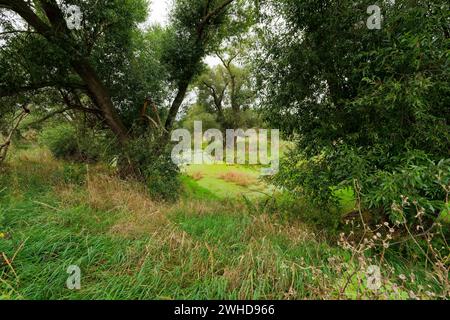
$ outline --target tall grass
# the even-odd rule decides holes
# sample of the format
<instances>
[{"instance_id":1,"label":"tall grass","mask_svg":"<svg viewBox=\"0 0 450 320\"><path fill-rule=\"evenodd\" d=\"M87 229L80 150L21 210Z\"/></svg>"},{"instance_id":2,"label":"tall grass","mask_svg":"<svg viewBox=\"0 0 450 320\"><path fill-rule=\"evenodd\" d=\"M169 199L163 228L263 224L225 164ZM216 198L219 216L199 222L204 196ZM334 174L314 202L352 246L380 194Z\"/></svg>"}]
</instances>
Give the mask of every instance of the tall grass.
<instances>
[{"instance_id":1,"label":"tall grass","mask_svg":"<svg viewBox=\"0 0 450 320\"><path fill-rule=\"evenodd\" d=\"M368 290L352 283L341 292L343 277L342 264L347 264L347 271L351 266L350 253L339 247L328 244L299 221L282 221L272 212L264 210L252 210L242 201L220 200L210 196L205 190L199 190L194 180L187 180L189 195L173 205L150 200L144 187L136 182L119 180L105 168L70 164L54 160L46 150L33 149L15 154L0 176L0 232L7 236L0 238L0 298L7 299L325 299L338 299L355 298L355 290ZM417 274L414 284L405 287L397 298L408 298L407 289L430 285L429 291L439 290L430 276L418 266L392 261L389 265L402 273L406 269ZM81 291L72 291L66 288L67 268L71 265L78 265L82 270ZM382 294L359 297L393 298Z\"/></svg>"}]
</instances>

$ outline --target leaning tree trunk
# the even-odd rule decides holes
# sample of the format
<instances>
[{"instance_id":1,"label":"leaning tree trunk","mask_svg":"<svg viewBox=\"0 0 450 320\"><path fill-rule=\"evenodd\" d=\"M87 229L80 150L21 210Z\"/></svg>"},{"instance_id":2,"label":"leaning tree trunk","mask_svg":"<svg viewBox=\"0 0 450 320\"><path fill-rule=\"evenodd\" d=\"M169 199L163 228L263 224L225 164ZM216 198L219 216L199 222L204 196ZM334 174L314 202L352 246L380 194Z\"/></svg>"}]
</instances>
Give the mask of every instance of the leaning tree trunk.
<instances>
[{"instance_id":1,"label":"leaning tree trunk","mask_svg":"<svg viewBox=\"0 0 450 320\"><path fill-rule=\"evenodd\" d=\"M174 100L169 111L169 113L167 117L165 125L165 130L170 133L172 129L177 115L186 95L189 85L190 79L189 80L181 82L179 85L177 95Z\"/></svg>"},{"instance_id":2,"label":"leaning tree trunk","mask_svg":"<svg viewBox=\"0 0 450 320\"><path fill-rule=\"evenodd\" d=\"M100 109L107 124L116 136L121 144L125 144L129 138L127 130L116 111L113 105L109 92L98 77L96 73L87 61L76 61L71 64L73 68L86 84L96 104Z\"/></svg>"},{"instance_id":3,"label":"leaning tree trunk","mask_svg":"<svg viewBox=\"0 0 450 320\"><path fill-rule=\"evenodd\" d=\"M78 56L75 43L72 38L71 32L68 28L62 12L55 0L40 0L39 3L45 14L47 19L43 19L32 9L32 5L26 1L22 0L0 0L0 8L4 8L11 9L19 15L40 34L50 42L58 46L71 56ZM112 103L111 97L95 71L86 59L82 57L77 57L71 62L71 66L86 84L88 89L101 111L106 123L116 136L119 142L124 145L128 139L128 132L119 117ZM46 20L51 23L49 25Z\"/></svg>"}]
</instances>

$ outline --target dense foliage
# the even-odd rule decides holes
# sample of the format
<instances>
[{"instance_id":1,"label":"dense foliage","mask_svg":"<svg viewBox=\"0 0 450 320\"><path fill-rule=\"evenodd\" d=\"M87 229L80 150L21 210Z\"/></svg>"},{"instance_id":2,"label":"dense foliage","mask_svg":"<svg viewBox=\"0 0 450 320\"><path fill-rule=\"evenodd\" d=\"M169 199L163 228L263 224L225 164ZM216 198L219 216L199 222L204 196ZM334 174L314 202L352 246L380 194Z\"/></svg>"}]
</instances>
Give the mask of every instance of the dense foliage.
<instances>
[{"instance_id":1,"label":"dense foliage","mask_svg":"<svg viewBox=\"0 0 450 320\"><path fill-rule=\"evenodd\" d=\"M2 37L0 71L1 126L7 129L24 103L29 105L34 120L56 118L69 124L45 130L43 138L57 156L90 160L100 156L87 156L89 147L103 145L109 152L108 161L116 158L124 173L136 174L148 182L154 171L156 182L166 171L176 176L176 170L167 167L166 151L170 132L176 125L192 129L194 121L203 120L205 128L267 127L255 112L256 104L271 127L282 129L286 139L296 141L296 147L285 157L281 173L272 181L299 196L306 195L322 208L335 201L338 190L351 188L362 206L383 217L387 214L394 220L401 219L394 206L408 198L415 204L407 210L408 220L423 209L431 222L448 207L450 134L449 53L448 2L404 1L386 2L381 6L383 17L380 30L371 30L366 25L370 1L305 0L259 1L217 0L175 1L167 26L151 26L144 30L140 25L147 18L148 2L143 0L121 1L70 1L38 0L34 7L25 1L0 0ZM79 30L68 30L63 15L63 7L72 4L79 5L84 16ZM220 59L219 65L207 67L204 60L208 55ZM82 146L83 134L97 141ZM185 104L188 93L195 97L195 104Z\"/></svg>"},{"instance_id":2,"label":"dense foliage","mask_svg":"<svg viewBox=\"0 0 450 320\"><path fill-rule=\"evenodd\" d=\"M450 170L450 72L449 5L447 1L397 1L393 4L386 2L382 7L383 18L381 30L369 30L365 24L369 16L366 12L371 1L295 0L269 1L262 10L263 18L271 20L273 27L260 29L262 48L257 67L260 88L264 95L262 106L269 121L297 141L297 146L283 166L283 171L275 180L279 185L308 194L322 203L332 199L336 188L352 187L361 196L364 207L391 214L392 220L400 219L391 208L394 202L401 202L401 196L417 202L419 208L423 207L430 218L436 218L448 202L448 190ZM411 206L408 219L417 215L417 206Z\"/></svg>"},{"instance_id":3,"label":"dense foliage","mask_svg":"<svg viewBox=\"0 0 450 320\"><path fill-rule=\"evenodd\" d=\"M171 3L166 25L153 24L147 17L152 0L0 0L0 299L364 299L448 299L450 295L449 269L450 201L450 11L448 0L378 0L382 17L371 0L153 0ZM172 158L171 132L177 127L192 130L199 120L203 129L261 129L246 132L269 133L268 139L243 138L240 130L224 144L217 135L205 134L202 146L216 147L215 156L203 157L204 163L199 163L198 139L194 139L194 164L177 166ZM264 147L273 159L279 146L281 159L280 173L262 179L264 165L222 163L232 151L253 150L256 142L260 162L264 162ZM66 267L80 266L82 290L71 290ZM66 6L79 5L82 15L79 27L71 29ZM284 139L278 143L278 134L267 128L280 129ZM226 149L224 158L217 149Z\"/></svg>"}]
</instances>

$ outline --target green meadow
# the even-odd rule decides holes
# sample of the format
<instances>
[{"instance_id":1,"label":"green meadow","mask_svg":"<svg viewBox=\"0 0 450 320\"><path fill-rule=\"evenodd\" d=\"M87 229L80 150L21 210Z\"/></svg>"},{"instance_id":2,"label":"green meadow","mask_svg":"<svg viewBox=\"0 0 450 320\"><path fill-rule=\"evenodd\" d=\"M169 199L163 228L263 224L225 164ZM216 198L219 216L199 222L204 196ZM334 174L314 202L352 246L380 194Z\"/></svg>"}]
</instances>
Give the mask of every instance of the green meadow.
<instances>
[{"instance_id":1,"label":"green meadow","mask_svg":"<svg viewBox=\"0 0 450 320\"><path fill-rule=\"evenodd\" d=\"M358 270L350 252L297 219L287 219L281 214L274 191L258 178L258 171L246 167L214 165L190 167L182 178L183 197L175 203L151 201L143 186L133 181L119 180L106 165L81 165L57 160L45 149L33 146L14 151L0 177L0 251L2 256L0 270L0 298L5 299L308 299L409 298L408 291L427 287L430 292L439 292L440 288L425 268L393 256L386 261L392 269L384 289L378 292L367 291L363 272ZM80 266L81 274L81 290L69 290L66 285L68 275L67 270L70 265ZM415 273L415 283L401 283L395 288L398 274L409 274Z\"/></svg>"}]
</instances>

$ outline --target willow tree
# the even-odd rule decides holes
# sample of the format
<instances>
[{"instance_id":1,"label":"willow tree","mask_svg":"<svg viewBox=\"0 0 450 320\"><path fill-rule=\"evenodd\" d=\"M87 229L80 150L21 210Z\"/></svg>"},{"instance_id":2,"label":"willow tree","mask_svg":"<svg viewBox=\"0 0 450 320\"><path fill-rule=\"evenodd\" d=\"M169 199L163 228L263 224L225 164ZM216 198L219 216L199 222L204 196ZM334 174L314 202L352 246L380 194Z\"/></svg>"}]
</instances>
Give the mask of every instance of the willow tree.
<instances>
[{"instance_id":1,"label":"willow tree","mask_svg":"<svg viewBox=\"0 0 450 320\"><path fill-rule=\"evenodd\" d=\"M176 95L170 108L165 125L167 130L172 129L175 120L190 84L192 84L194 79L201 74L205 67L203 61L206 56L215 53L220 47L222 41L246 30L252 17L252 2L233 0L178 0L172 14L171 23L174 31L170 40L166 42L168 46L166 51L165 62L169 67L171 78L176 84Z\"/></svg>"},{"instance_id":2,"label":"willow tree","mask_svg":"<svg viewBox=\"0 0 450 320\"><path fill-rule=\"evenodd\" d=\"M167 132L171 130L189 85L202 67L202 59L234 29L231 17L235 20L241 9L240 5L232 6L238 0L218 0L176 1L172 12L170 25L163 30L153 30L153 37L144 35L138 27L139 23L145 21L148 9L147 0L120 1L38 0L34 1L16 0L0 0L0 6L2 10L1 23L5 42L2 46L2 55L9 58L1 62L2 76L0 86L0 96L16 95L45 88L62 89L84 95L93 103L88 109L98 115L123 146L134 138L133 125L140 117L140 113L136 111L148 97L162 101L173 100L168 109L164 127ZM69 30L63 6L78 5L84 15L80 30ZM138 94L134 92L133 87L139 87ZM168 92L163 88L170 88L176 92Z\"/></svg>"},{"instance_id":3,"label":"willow tree","mask_svg":"<svg viewBox=\"0 0 450 320\"><path fill-rule=\"evenodd\" d=\"M26 24L27 32L33 32L39 36L35 41L40 41L43 47L49 47L59 57L52 67L56 68L58 72L62 72L64 67L66 72L72 71L77 77L80 85L84 86L101 113L102 117L121 143L127 140L127 130L120 117L118 112L113 103L107 87L99 72L94 66L92 59L96 37L102 35L101 23L107 24L110 17L102 17L100 13L105 7L98 6L91 16L87 12L86 27L79 35L69 29L61 7L53 0L44 0L31 2L20 0L0 0L0 7L11 10L23 19ZM122 9L122 13L132 13L131 8L139 8L135 14L127 15L114 27L124 26L120 33L110 33L116 36L115 43L125 39L128 35L123 30L130 31L134 24L146 16L141 13L145 11L144 1L136 1L137 6L120 7L116 0L114 9ZM28 84L26 85L34 87L41 85L47 86L52 83ZM55 61L54 56L44 56ZM89 38L85 36L90 33L95 34ZM117 18L119 12L114 12Z\"/></svg>"},{"instance_id":4,"label":"willow tree","mask_svg":"<svg viewBox=\"0 0 450 320\"><path fill-rule=\"evenodd\" d=\"M251 120L250 123L244 113L249 110L255 99L255 95L252 87L250 71L247 66L240 66L234 62L237 56L233 55L219 56L222 64L208 69L197 79L198 97L198 103L208 110L216 115L217 121L221 124L222 129L239 128L252 126Z\"/></svg>"},{"instance_id":5,"label":"willow tree","mask_svg":"<svg viewBox=\"0 0 450 320\"><path fill-rule=\"evenodd\" d=\"M426 211L429 218L434 219L448 204L448 186L450 182L450 106L449 1L386 1L380 4L379 29L370 27L373 11L368 10L373 1L301 0L266 1L262 14L263 23L273 28L260 28L262 48L257 56L262 102L268 120L297 141L297 146L276 181L288 189L308 194L321 203L334 197L336 188L349 186L362 196L363 207L391 216L392 220L403 219L392 208L393 203L402 203L401 196L407 196ZM411 204L406 210L411 218L417 214L417 207Z\"/></svg>"}]
</instances>

